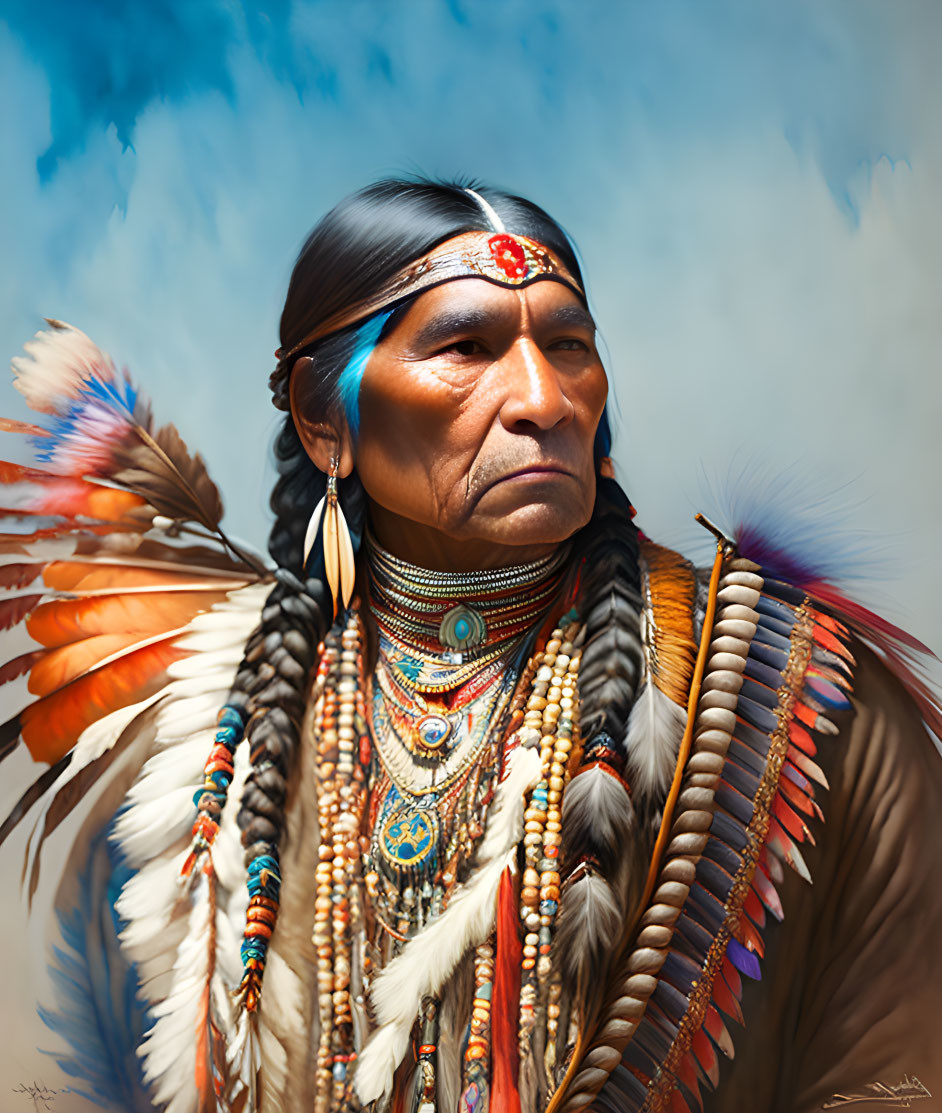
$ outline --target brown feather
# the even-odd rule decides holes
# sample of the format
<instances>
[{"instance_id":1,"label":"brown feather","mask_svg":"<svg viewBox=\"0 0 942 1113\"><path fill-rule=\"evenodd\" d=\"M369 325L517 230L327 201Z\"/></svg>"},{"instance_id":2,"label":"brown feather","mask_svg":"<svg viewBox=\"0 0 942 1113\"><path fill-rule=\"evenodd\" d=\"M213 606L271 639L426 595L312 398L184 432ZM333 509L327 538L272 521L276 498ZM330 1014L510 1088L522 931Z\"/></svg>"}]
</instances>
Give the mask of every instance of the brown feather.
<instances>
[{"instance_id":1,"label":"brown feather","mask_svg":"<svg viewBox=\"0 0 942 1113\"><path fill-rule=\"evenodd\" d=\"M153 436L143 427L136 428L140 443L118 449L116 455L121 465L112 477L113 481L140 495L161 514L176 520L194 521L213 531L218 528L223 512L222 502L217 488L209 476L204 461L199 454L191 455L179 433L173 425L165 425Z\"/></svg>"},{"instance_id":2,"label":"brown feather","mask_svg":"<svg viewBox=\"0 0 942 1113\"><path fill-rule=\"evenodd\" d=\"M15 828L23 817L31 808L45 793L67 767L72 757L70 752L41 774L23 793L0 827L0 845Z\"/></svg>"},{"instance_id":3,"label":"brown feather","mask_svg":"<svg viewBox=\"0 0 942 1113\"><path fill-rule=\"evenodd\" d=\"M33 582L44 568L43 563L28 563L18 562L0 565L0 588L24 588Z\"/></svg>"},{"instance_id":4,"label":"brown feather","mask_svg":"<svg viewBox=\"0 0 942 1113\"><path fill-rule=\"evenodd\" d=\"M45 654L46 650L35 650L19 656L5 663L0 669L0 685L7 683L27 673Z\"/></svg>"},{"instance_id":5,"label":"brown feather","mask_svg":"<svg viewBox=\"0 0 942 1113\"><path fill-rule=\"evenodd\" d=\"M21 622L40 602L42 595L36 594L32 595L22 596L0 602L0 630L7 630Z\"/></svg>"},{"instance_id":6,"label":"brown feather","mask_svg":"<svg viewBox=\"0 0 942 1113\"><path fill-rule=\"evenodd\" d=\"M62 786L53 798L43 818L43 826L38 838L33 856L28 895L31 902L39 881L40 865L40 852L45 841L72 812L77 805L85 798L100 778L138 735L140 715L137 715L123 730L113 745L95 759L84 766Z\"/></svg>"}]
</instances>

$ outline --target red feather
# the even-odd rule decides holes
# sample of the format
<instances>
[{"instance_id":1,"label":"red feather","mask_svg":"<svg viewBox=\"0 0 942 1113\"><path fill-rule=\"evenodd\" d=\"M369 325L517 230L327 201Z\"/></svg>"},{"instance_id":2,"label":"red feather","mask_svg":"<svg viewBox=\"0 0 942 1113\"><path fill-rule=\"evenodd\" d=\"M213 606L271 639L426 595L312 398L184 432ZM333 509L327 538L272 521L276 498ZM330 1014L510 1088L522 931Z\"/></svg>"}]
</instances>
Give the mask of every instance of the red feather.
<instances>
[{"instance_id":1,"label":"red feather","mask_svg":"<svg viewBox=\"0 0 942 1113\"><path fill-rule=\"evenodd\" d=\"M816 756L817 748L807 728L793 718L788 726L789 740L811 757ZM818 715L803 704L796 703L794 707L796 717L813 727Z\"/></svg>"},{"instance_id":2,"label":"red feather","mask_svg":"<svg viewBox=\"0 0 942 1113\"><path fill-rule=\"evenodd\" d=\"M809 594L840 613L841 619L854 625L867 637L886 639L897 642L919 653L934 656L929 648L918 639L846 596L832 585L818 581L804 586ZM835 634L840 632L840 625L828 615L817 614L818 623L834 629Z\"/></svg>"},{"instance_id":3,"label":"red feather","mask_svg":"<svg viewBox=\"0 0 942 1113\"><path fill-rule=\"evenodd\" d=\"M716 1006L729 1016L738 1021L743 1026L744 1020L739 1002L730 989L726 981L721 977L717 977L714 982L712 995Z\"/></svg>"},{"instance_id":4,"label":"red feather","mask_svg":"<svg viewBox=\"0 0 942 1113\"><path fill-rule=\"evenodd\" d=\"M787 803L780 793L776 793L772 805L772 811L773 815L795 841L801 843L807 839L814 846L815 841L810 831L800 818Z\"/></svg>"},{"instance_id":5,"label":"red feather","mask_svg":"<svg viewBox=\"0 0 942 1113\"><path fill-rule=\"evenodd\" d=\"M708 1005L704 1021L704 1028L720 1049L728 1058L734 1058L734 1046L731 1038L716 1008L712 1005Z\"/></svg>"},{"instance_id":6,"label":"red feather","mask_svg":"<svg viewBox=\"0 0 942 1113\"><path fill-rule=\"evenodd\" d=\"M517 1085L518 1070L517 1029L520 985L520 966L522 951L517 925L517 916L513 877L508 866L502 875L499 888L497 918L497 939L491 1027L492 1039L492 1080L490 1104L493 1109L506 1113L521 1113L520 1100Z\"/></svg>"},{"instance_id":7,"label":"red feather","mask_svg":"<svg viewBox=\"0 0 942 1113\"><path fill-rule=\"evenodd\" d=\"M744 911L756 926L759 930L765 926L766 919L764 909L758 896L754 890L750 889L744 901Z\"/></svg>"},{"instance_id":8,"label":"red feather","mask_svg":"<svg viewBox=\"0 0 942 1113\"><path fill-rule=\"evenodd\" d=\"M807 793L800 788L788 777L783 775L780 779L778 787L783 796L788 800L792 807L805 814L814 814L813 804Z\"/></svg>"},{"instance_id":9,"label":"red feather","mask_svg":"<svg viewBox=\"0 0 942 1113\"><path fill-rule=\"evenodd\" d=\"M707 1075L714 1089L719 1083L719 1066L715 1049L708 1037L702 1030L698 1030L694 1035L691 1042L691 1047L700 1065Z\"/></svg>"}]
</instances>

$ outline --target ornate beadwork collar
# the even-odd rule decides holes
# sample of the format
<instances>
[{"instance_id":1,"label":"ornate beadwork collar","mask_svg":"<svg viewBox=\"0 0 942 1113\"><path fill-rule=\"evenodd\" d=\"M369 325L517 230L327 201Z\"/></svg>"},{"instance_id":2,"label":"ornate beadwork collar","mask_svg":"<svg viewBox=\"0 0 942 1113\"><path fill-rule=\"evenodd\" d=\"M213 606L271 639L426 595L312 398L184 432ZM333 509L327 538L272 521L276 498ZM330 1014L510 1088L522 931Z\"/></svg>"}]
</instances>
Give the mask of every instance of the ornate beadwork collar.
<instances>
[{"instance_id":1,"label":"ornate beadwork collar","mask_svg":"<svg viewBox=\"0 0 942 1113\"><path fill-rule=\"evenodd\" d=\"M449 573L425 569L402 560L383 549L368 534L367 551L370 579L370 604L378 626L383 656L405 686L414 691L432 692L454 690L487 664L517 645L520 638L542 619L558 596L569 555L569 546L562 546L551 556L522 565L485 571Z\"/></svg>"}]
</instances>

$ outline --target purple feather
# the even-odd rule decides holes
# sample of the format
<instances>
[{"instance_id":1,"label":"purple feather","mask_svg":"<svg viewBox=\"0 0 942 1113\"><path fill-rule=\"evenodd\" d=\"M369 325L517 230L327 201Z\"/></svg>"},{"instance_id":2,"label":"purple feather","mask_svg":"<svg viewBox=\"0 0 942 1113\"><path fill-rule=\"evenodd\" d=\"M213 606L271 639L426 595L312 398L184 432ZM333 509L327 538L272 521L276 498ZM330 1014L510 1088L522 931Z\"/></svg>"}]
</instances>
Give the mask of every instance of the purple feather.
<instances>
[{"instance_id":1,"label":"purple feather","mask_svg":"<svg viewBox=\"0 0 942 1113\"><path fill-rule=\"evenodd\" d=\"M761 970L757 955L742 946L737 940L730 938L727 947L727 955L738 971L755 980L761 980Z\"/></svg>"}]
</instances>

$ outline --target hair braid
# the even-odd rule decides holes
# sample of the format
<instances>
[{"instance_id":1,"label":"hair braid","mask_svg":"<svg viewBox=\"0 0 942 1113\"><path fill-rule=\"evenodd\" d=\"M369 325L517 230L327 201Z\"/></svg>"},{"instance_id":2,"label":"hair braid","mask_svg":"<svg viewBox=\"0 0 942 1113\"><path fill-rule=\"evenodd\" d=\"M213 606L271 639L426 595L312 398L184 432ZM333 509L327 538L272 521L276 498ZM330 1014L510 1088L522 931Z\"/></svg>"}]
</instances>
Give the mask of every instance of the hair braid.
<instances>
[{"instance_id":1,"label":"hair braid","mask_svg":"<svg viewBox=\"0 0 942 1113\"><path fill-rule=\"evenodd\" d=\"M643 661L640 626L641 590L638 531L633 521L633 511L627 498L615 479L600 477L593 516L583 535L584 572L581 593L581 609L585 623L585 643L580 671L581 720L587 751L604 733L608 738L607 746L624 759L624 739L628 718L638 687Z\"/></svg>"},{"instance_id":2,"label":"hair braid","mask_svg":"<svg viewBox=\"0 0 942 1113\"><path fill-rule=\"evenodd\" d=\"M228 702L242 702L246 719L245 736L249 746L251 767L243 789L238 821L243 833L250 900L242 949L244 972L241 993L246 1009L257 1007L269 942L276 921L280 891L279 853L284 827L288 786L297 765L307 685L319 644L329 624L328 596L321 578L300 581L303 539L306 521L325 481L303 450L290 414L276 439L275 454L279 475L269 502L275 514L268 547L279 568L294 573L294 583L281 577L267 598L258 627L249 641Z\"/></svg>"},{"instance_id":3,"label":"hair braid","mask_svg":"<svg viewBox=\"0 0 942 1113\"><path fill-rule=\"evenodd\" d=\"M643 876L643 862L638 842L632 835L636 821L629 787L625 781L627 723L642 673L641 598L638 531L632 520L633 510L615 480L599 477L593 517L581 535L581 581L579 608L585 624L585 641L580 668L581 725L584 742L583 768L567 787L562 818L563 876L567 878L562 892L557 942L571 980L581 996L600 976L624 923L625 913Z\"/></svg>"}]
</instances>

